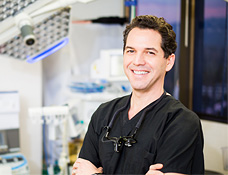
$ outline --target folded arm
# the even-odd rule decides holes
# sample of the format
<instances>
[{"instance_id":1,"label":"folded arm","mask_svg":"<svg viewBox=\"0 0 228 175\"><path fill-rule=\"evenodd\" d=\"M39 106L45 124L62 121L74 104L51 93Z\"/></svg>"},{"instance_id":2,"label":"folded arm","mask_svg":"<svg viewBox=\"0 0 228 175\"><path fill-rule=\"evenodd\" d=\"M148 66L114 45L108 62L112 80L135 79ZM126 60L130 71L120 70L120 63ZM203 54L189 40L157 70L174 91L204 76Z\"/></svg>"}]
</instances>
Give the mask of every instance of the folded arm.
<instances>
[{"instance_id":1,"label":"folded arm","mask_svg":"<svg viewBox=\"0 0 228 175\"><path fill-rule=\"evenodd\" d=\"M98 168L89 161L81 158L78 158L74 164L72 170L72 175L90 175L96 173L101 173L103 172L103 168L101 167Z\"/></svg>"},{"instance_id":2,"label":"folded arm","mask_svg":"<svg viewBox=\"0 0 228 175\"><path fill-rule=\"evenodd\" d=\"M145 174L148 175L184 175L182 174L173 172L169 173L164 173L160 171L159 170L163 168L163 164L153 164L155 165L151 165L147 173Z\"/></svg>"},{"instance_id":3,"label":"folded arm","mask_svg":"<svg viewBox=\"0 0 228 175\"><path fill-rule=\"evenodd\" d=\"M98 168L91 163L90 161L80 158L78 158L74 164L73 167L72 171L72 175L90 175L96 173L103 173L103 168L101 167ZM163 168L163 164L153 164L155 165L151 165L146 175L184 175L182 174L173 172L171 173L164 173L160 171L159 170Z\"/></svg>"}]
</instances>

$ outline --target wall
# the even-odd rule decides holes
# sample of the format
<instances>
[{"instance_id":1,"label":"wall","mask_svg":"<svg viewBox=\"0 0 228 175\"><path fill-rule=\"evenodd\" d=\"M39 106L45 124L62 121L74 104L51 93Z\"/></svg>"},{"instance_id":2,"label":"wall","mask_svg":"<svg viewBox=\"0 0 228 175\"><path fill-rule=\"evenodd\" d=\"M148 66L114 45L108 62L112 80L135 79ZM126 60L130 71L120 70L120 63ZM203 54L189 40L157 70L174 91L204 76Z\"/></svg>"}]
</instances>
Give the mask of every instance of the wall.
<instances>
[{"instance_id":1,"label":"wall","mask_svg":"<svg viewBox=\"0 0 228 175\"><path fill-rule=\"evenodd\" d=\"M222 149L221 151L222 146L223 147L228 147L228 125L226 124L220 123L204 120L202 120L202 126L204 134L204 142L205 142L204 146L205 166L206 169L216 171L224 174L228 174L228 171L225 171L223 168Z\"/></svg>"},{"instance_id":2,"label":"wall","mask_svg":"<svg viewBox=\"0 0 228 175\"><path fill-rule=\"evenodd\" d=\"M86 4L78 3L72 6L73 13L72 14L72 18L73 20L92 19L100 17L115 16L124 16L124 0L94 0L96 1Z\"/></svg>"},{"instance_id":3,"label":"wall","mask_svg":"<svg viewBox=\"0 0 228 175\"><path fill-rule=\"evenodd\" d=\"M0 91L15 91L15 90L19 92L20 100L20 109L19 118L20 128L19 132L20 142L20 146L22 154L27 158L31 172L31 174L40 174L41 170L42 149L41 134L41 125L33 124L28 115L28 107L37 107L41 106L42 102L42 67L40 62L34 64L30 64L25 62L10 58L0 55L0 80L1 84L0 87Z\"/></svg>"}]
</instances>

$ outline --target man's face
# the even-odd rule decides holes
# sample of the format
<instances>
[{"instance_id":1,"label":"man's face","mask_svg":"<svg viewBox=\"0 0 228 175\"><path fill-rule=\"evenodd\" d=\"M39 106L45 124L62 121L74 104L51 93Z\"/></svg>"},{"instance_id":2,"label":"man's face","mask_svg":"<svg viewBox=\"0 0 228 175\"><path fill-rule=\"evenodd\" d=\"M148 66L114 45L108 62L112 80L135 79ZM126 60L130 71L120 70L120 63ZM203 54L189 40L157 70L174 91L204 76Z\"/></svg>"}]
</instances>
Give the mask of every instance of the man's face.
<instances>
[{"instance_id":1,"label":"man's face","mask_svg":"<svg viewBox=\"0 0 228 175\"><path fill-rule=\"evenodd\" d=\"M171 69L174 63L175 57L173 53L168 59L164 58L164 52L161 47L162 40L161 36L157 31L150 29L143 29L135 28L130 31L127 39L124 54L124 69L125 73L129 80L133 89L133 90L145 92L149 91L153 89L155 90L159 87L159 90L163 89L164 82L164 78L167 70L168 71ZM170 59L173 61L170 63Z\"/></svg>"}]
</instances>

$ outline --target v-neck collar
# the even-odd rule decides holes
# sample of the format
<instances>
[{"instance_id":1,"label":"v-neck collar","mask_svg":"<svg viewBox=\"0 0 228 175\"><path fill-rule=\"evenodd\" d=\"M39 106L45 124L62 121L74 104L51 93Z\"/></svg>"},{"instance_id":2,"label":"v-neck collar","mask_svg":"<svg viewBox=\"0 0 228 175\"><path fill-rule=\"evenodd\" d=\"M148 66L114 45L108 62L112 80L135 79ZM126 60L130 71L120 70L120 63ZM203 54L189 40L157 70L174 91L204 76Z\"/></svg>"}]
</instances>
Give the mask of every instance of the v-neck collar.
<instances>
[{"instance_id":1,"label":"v-neck collar","mask_svg":"<svg viewBox=\"0 0 228 175\"><path fill-rule=\"evenodd\" d=\"M127 110L122 111L120 115L121 115L122 122L121 120L122 126L122 135L126 135L126 136L130 134L130 133L135 127L137 123L141 116L141 114L143 110L139 111L133 118L129 119L128 114L128 112L130 108L130 103L129 103L126 109Z\"/></svg>"}]
</instances>

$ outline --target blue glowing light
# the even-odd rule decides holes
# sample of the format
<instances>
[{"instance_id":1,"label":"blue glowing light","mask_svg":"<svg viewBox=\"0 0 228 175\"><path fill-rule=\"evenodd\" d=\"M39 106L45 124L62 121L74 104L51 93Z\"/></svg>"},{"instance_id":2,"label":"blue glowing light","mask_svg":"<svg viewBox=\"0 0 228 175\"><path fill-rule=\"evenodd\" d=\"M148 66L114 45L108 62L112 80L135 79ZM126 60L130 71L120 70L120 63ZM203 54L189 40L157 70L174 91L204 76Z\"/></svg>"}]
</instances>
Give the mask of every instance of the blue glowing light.
<instances>
[{"instance_id":1,"label":"blue glowing light","mask_svg":"<svg viewBox=\"0 0 228 175\"><path fill-rule=\"evenodd\" d=\"M50 48L49 48L43 52L33 57L28 58L27 61L29 63L34 63L45 58L50 55L57 51L67 44L69 41L69 39L67 38L65 38L58 43Z\"/></svg>"}]
</instances>

